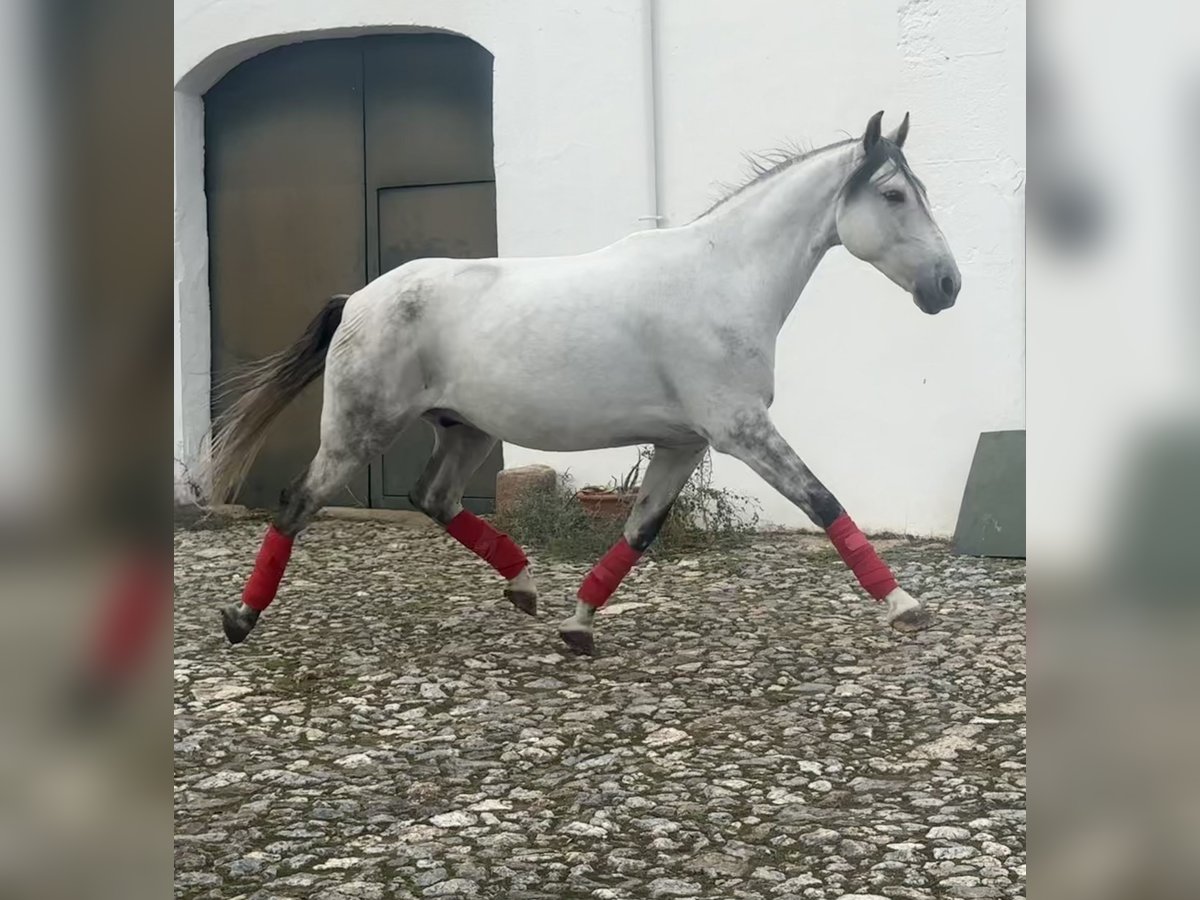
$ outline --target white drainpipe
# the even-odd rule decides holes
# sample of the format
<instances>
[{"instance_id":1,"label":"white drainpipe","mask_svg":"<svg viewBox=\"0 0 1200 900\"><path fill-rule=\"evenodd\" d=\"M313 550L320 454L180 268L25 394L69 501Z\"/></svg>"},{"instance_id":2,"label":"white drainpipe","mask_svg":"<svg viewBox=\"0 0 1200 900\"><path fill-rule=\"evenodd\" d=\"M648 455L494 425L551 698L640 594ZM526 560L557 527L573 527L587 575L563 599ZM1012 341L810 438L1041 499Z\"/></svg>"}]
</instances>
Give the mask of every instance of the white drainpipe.
<instances>
[{"instance_id":1,"label":"white drainpipe","mask_svg":"<svg viewBox=\"0 0 1200 900\"><path fill-rule=\"evenodd\" d=\"M664 218L661 213L659 181L659 96L655 0L643 0L643 15L644 91L643 102L645 118L645 138L647 157L647 204L651 213L637 217L639 222L647 223L649 228L658 228L663 224Z\"/></svg>"}]
</instances>

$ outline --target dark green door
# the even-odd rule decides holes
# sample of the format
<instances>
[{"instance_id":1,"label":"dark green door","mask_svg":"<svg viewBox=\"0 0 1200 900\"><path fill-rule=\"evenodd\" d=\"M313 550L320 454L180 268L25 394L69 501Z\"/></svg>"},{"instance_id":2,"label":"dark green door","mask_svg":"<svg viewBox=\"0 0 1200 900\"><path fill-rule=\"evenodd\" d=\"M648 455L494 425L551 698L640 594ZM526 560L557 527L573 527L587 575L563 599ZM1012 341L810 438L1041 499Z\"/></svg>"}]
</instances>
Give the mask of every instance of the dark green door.
<instances>
[{"instance_id":1,"label":"dark green door","mask_svg":"<svg viewBox=\"0 0 1200 900\"><path fill-rule=\"evenodd\" d=\"M350 292L407 260L428 256L484 257L497 255L491 114L492 57L483 48L463 38L440 35L399 35L302 43L270 51L235 68L206 95L206 187L208 199L214 385L237 366L274 352L296 338L331 294ZM321 386L311 386L273 427L238 501L256 507L273 507L281 489L306 467L317 447ZM408 509L407 494L427 460L432 442L427 425L417 424L356 478L335 503ZM498 447L469 485L467 505L482 512L492 508L495 474L503 465ZM214 395L214 414L223 401Z\"/></svg>"}]
</instances>

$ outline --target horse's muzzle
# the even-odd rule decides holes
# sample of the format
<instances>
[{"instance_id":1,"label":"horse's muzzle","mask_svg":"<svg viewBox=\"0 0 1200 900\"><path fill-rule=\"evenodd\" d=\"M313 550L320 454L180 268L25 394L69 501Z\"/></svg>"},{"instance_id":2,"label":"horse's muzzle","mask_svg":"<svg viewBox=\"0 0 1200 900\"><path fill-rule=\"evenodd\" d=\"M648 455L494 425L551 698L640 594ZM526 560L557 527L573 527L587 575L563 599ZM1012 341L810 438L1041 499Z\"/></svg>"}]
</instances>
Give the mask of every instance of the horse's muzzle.
<instances>
[{"instance_id":1,"label":"horse's muzzle","mask_svg":"<svg viewBox=\"0 0 1200 900\"><path fill-rule=\"evenodd\" d=\"M935 265L928 274L919 281L913 293L915 303L923 312L932 315L953 306L961 288L961 275L953 262Z\"/></svg>"}]
</instances>

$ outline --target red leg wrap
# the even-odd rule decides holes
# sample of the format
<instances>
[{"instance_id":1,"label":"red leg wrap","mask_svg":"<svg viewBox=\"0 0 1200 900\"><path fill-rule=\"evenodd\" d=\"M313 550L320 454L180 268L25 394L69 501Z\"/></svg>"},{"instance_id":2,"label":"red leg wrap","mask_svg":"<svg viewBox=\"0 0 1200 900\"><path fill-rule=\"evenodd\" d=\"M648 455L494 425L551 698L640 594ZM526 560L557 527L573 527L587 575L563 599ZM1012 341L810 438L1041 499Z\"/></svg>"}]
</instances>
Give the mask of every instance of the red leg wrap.
<instances>
[{"instance_id":1,"label":"red leg wrap","mask_svg":"<svg viewBox=\"0 0 1200 900\"><path fill-rule=\"evenodd\" d=\"M156 559L131 559L119 575L105 603L100 624L92 650L93 670L97 675L111 679L123 678L139 668L147 657L155 631L168 623L170 611L169 586L166 568Z\"/></svg>"},{"instance_id":2,"label":"red leg wrap","mask_svg":"<svg viewBox=\"0 0 1200 900\"><path fill-rule=\"evenodd\" d=\"M587 575L578 592L578 598L586 604L596 607L603 606L642 554L632 549L623 537L618 543L614 545Z\"/></svg>"},{"instance_id":3,"label":"red leg wrap","mask_svg":"<svg viewBox=\"0 0 1200 900\"><path fill-rule=\"evenodd\" d=\"M290 557L294 539L283 534L272 525L268 528L254 566L253 571L244 588L242 600L247 606L259 611L264 610L274 599Z\"/></svg>"},{"instance_id":4,"label":"red leg wrap","mask_svg":"<svg viewBox=\"0 0 1200 900\"><path fill-rule=\"evenodd\" d=\"M447 533L488 563L506 579L513 579L529 564L521 548L506 535L496 530L489 523L464 509L453 518L446 527Z\"/></svg>"},{"instance_id":5,"label":"red leg wrap","mask_svg":"<svg viewBox=\"0 0 1200 900\"><path fill-rule=\"evenodd\" d=\"M844 562L853 572L864 589L876 600L882 600L897 587L897 583L888 566L879 557L867 538L849 516L843 512L827 529L827 533Z\"/></svg>"}]
</instances>

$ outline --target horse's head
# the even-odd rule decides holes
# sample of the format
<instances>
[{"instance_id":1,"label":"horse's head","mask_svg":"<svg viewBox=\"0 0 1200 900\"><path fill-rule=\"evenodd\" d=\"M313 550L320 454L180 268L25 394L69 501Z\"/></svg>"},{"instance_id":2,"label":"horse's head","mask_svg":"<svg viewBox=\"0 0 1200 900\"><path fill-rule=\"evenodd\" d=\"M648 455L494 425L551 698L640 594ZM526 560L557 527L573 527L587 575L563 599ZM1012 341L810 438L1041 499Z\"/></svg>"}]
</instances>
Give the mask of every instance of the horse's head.
<instances>
[{"instance_id":1,"label":"horse's head","mask_svg":"<svg viewBox=\"0 0 1200 900\"><path fill-rule=\"evenodd\" d=\"M836 222L839 239L851 254L870 263L894 282L912 294L916 304L924 313L935 314L953 305L961 286L960 272L942 233L932 217L924 187L909 167L902 151L910 123L907 113L896 132L886 137L881 135L882 110L869 120L862 142L862 155L858 165L848 179L838 199Z\"/></svg>"}]
</instances>

